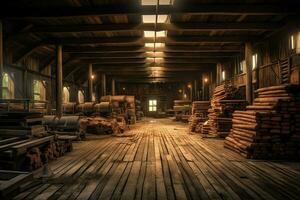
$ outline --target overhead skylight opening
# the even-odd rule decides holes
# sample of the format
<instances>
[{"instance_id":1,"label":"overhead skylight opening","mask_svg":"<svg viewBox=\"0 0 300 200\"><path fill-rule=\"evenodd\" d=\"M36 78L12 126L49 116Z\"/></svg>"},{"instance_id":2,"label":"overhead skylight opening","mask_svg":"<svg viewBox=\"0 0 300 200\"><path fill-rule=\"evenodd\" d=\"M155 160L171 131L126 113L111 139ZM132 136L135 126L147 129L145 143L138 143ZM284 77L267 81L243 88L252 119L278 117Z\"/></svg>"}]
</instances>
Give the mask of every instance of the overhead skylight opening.
<instances>
[{"instance_id":1,"label":"overhead skylight opening","mask_svg":"<svg viewBox=\"0 0 300 200\"><path fill-rule=\"evenodd\" d=\"M165 45L165 43L155 43L155 47L158 48L156 47L160 48L158 47L164 47Z\"/></svg>"},{"instance_id":2,"label":"overhead skylight opening","mask_svg":"<svg viewBox=\"0 0 300 200\"><path fill-rule=\"evenodd\" d=\"M156 37L166 37L166 31L157 31L156 33Z\"/></svg>"},{"instance_id":3,"label":"overhead skylight opening","mask_svg":"<svg viewBox=\"0 0 300 200\"><path fill-rule=\"evenodd\" d=\"M156 19L156 15L142 15L143 24L144 23L155 23Z\"/></svg>"},{"instance_id":4,"label":"overhead skylight opening","mask_svg":"<svg viewBox=\"0 0 300 200\"><path fill-rule=\"evenodd\" d=\"M164 53L163 52L159 52L147 51L146 54L147 52L147 57L154 57L158 58L159 57L163 57Z\"/></svg>"},{"instance_id":5,"label":"overhead skylight opening","mask_svg":"<svg viewBox=\"0 0 300 200\"><path fill-rule=\"evenodd\" d=\"M152 62L150 63L154 62L154 58L146 58L147 63L148 62Z\"/></svg>"},{"instance_id":6,"label":"overhead skylight opening","mask_svg":"<svg viewBox=\"0 0 300 200\"><path fill-rule=\"evenodd\" d=\"M145 43L145 47L154 47L154 43Z\"/></svg>"},{"instance_id":7,"label":"overhead skylight opening","mask_svg":"<svg viewBox=\"0 0 300 200\"><path fill-rule=\"evenodd\" d=\"M157 23L165 23L167 20L168 15L157 15L158 19L157 17Z\"/></svg>"},{"instance_id":8,"label":"overhead skylight opening","mask_svg":"<svg viewBox=\"0 0 300 200\"><path fill-rule=\"evenodd\" d=\"M155 37L155 31L144 31L144 37Z\"/></svg>"},{"instance_id":9,"label":"overhead skylight opening","mask_svg":"<svg viewBox=\"0 0 300 200\"><path fill-rule=\"evenodd\" d=\"M142 5L157 5L158 0L142 0ZM172 4L172 0L159 0L159 5L170 5Z\"/></svg>"},{"instance_id":10,"label":"overhead skylight opening","mask_svg":"<svg viewBox=\"0 0 300 200\"><path fill-rule=\"evenodd\" d=\"M144 31L144 37L155 37L155 31ZM157 31L156 33L156 37L166 37L166 31Z\"/></svg>"},{"instance_id":11,"label":"overhead skylight opening","mask_svg":"<svg viewBox=\"0 0 300 200\"><path fill-rule=\"evenodd\" d=\"M172 0L159 0L159 5L172 5Z\"/></svg>"},{"instance_id":12,"label":"overhead skylight opening","mask_svg":"<svg viewBox=\"0 0 300 200\"><path fill-rule=\"evenodd\" d=\"M144 23L155 23L156 19L156 15L142 15L143 24ZM167 21L168 15L157 15L157 23L165 23Z\"/></svg>"},{"instance_id":13,"label":"overhead skylight opening","mask_svg":"<svg viewBox=\"0 0 300 200\"><path fill-rule=\"evenodd\" d=\"M142 0L142 5L157 5L157 0Z\"/></svg>"},{"instance_id":14,"label":"overhead skylight opening","mask_svg":"<svg viewBox=\"0 0 300 200\"><path fill-rule=\"evenodd\" d=\"M164 58L155 58L155 63L162 63L164 60Z\"/></svg>"}]
</instances>

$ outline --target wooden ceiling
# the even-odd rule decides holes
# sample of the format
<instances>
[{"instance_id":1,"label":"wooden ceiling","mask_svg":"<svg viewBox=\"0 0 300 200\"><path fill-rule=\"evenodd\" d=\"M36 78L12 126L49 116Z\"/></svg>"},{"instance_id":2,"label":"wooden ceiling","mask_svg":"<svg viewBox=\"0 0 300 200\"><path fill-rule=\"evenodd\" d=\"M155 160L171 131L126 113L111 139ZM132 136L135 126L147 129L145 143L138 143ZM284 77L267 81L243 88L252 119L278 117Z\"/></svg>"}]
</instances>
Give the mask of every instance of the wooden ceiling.
<instances>
[{"instance_id":1,"label":"wooden ceiling","mask_svg":"<svg viewBox=\"0 0 300 200\"><path fill-rule=\"evenodd\" d=\"M203 72L213 69L216 63L225 61L243 53L244 42L255 42L260 41L289 24L299 19L300 5L295 1L267 0L263 1L257 0L205 0L201 1L181 0L176 0L170 5L142 5L140 0L55 0L41 1L18 0L5 2L5 5L1 5L1 18L4 24L4 43L13 53L13 63L18 63L28 56L34 55L42 60L40 70L50 64L55 65L55 46L59 44L63 45L64 73L65 79L74 75L76 80L85 80L89 63L93 64L94 71L100 72L124 81L151 81L153 77L162 81L181 80L197 76ZM158 15L168 15L167 21L162 23L143 23L141 15ZM144 31L167 31L166 37L144 37ZM165 47L155 47L155 54L152 47L145 47L145 43L155 43L164 43ZM156 56L156 63L152 63Z\"/></svg>"}]
</instances>

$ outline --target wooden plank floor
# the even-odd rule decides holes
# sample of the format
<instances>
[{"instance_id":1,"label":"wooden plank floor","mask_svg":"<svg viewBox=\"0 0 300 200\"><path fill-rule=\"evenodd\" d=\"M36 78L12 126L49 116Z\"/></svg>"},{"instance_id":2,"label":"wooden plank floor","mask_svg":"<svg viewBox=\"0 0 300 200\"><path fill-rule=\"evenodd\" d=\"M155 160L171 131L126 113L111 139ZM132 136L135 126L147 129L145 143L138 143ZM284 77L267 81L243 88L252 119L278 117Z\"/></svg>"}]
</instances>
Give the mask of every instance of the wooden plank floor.
<instances>
[{"instance_id":1,"label":"wooden plank floor","mask_svg":"<svg viewBox=\"0 0 300 200\"><path fill-rule=\"evenodd\" d=\"M173 122L167 119L159 120L155 119L150 121L140 123L129 132L134 134L130 137L111 137L91 139L75 144L74 151L55 161L51 162L50 166L54 174L52 178L46 181L35 180L24 192L16 195L13 199L120 199L242 199L285 199L300 199L300 163L288 163L246 160L235 153L223 148L221 140L207 139L202 139L197 135L187 134L187 125Z\"/></svg>"}]
</instances>

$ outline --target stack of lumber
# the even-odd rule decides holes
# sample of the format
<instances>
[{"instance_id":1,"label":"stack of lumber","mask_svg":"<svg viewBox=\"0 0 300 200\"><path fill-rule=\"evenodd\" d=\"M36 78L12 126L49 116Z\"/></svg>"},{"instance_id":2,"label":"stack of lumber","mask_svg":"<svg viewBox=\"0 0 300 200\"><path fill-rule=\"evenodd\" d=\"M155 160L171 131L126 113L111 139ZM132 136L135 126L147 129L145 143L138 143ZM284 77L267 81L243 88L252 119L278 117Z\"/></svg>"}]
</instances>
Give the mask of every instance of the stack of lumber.
<instances>
[{"instance_id":1,"label":"stack of lumber","mask_svg":"<svg viewBox=\"0 0 300 200\"><path fill-rule=\"evenodd\" d=\"M93 102L86 102L82 104L78 104L77 106L77 110L78 112L83 114L84 115L89 116L93 114L95 112L94 107L95 103Z\"/></svg>"},{"instance_id":2,"label":"stack of lumber","mask_svg":"<svg viewBox=\"0 0 300 200\"><path fill-rule=\"evenodd\" d=\"M232 129L228 137L226 137L225 146L226 147L238 152L248 158L259 159L300 159L300 134L299 130L300 114L300 90L299 86L289 85L281 85L279 86L275 86L263 88L257 90L258 96L254 101L253 105L247 106L246 111L235 111L233 115L233 124Z\"/></svg>"},{"instance_id":3,"label":"stack of lumber","mask_svg":"<svg viewBox=\"0 0 300 200\"><path fill-rule=\"evenodd\" d=\"M137 99L136 98L135 103L136 117L137 121L141 120L142 118L143 116L144 118L144 113L143 113L141 105L141 101Z\"/></svg>"},{"instance_id":4,"label":"stack of lumber","mask_svg":"<svg viewBox=\"0 0 300 200\"><path fill-rule=\"evenodd\" d=\"M63 113L66 114L75 114L76 112L76 106L77 106L76 102L68 102L70 103L66 103L62 104L63 109Z\"/></svg>"},{"instance_id":5,"label":"stack of lumber","mask_svg":"<svg viewBox=\"0 0 300 200\"><path fill-rule=\"evenodd\" d=\"M78 140L81 139L85 138L85 130L81 125L80 121L82 117L73 115L58 117L57 117L54 115L45 115L43 118L43 123L46 127L47 126L49 132L60 135L69 135L76 136Z\"/></svg>"},{"instance_id":6,"label":"stack of lumber","mask_svg":"<svg viewBox=\"0 0 300 200\"><path fill-rule=\"evenodd\" d=\"M240 100L240 95L237 89L230 84L226 83L216 87L213 96L211 100L211 109L208 110L208 115L209 121L208 119L208 124L210 127L209 134L213 135L217 137L225 138L229 133L232 126L232 113L236 110L243 110L246 108L247 102L244 100Z\"/></svg>"},{"instance_id":7,"label":"stack of lumber","mask_svg":"<svg viewBox=\"0 0 300 200\"><path fill-rule=\"evenodd\" d=\"M80 123L87 133L98 134L112 134L119 133L120 131L120 127L116 119L111 119L99 117L88 117L81 119Z\"/></svg>"},{"instance_id":8,"label":"stack of lumber","mask_svg":"<svg viewBox=\"0 0 300 200\"><path fill-rule=\"evenodd\" d=\"M192 104L192 114L189 120L189 131L191 132L200 133L201 131L201 125L206 121L207 117L207 112L210 107L210 102L208 101L194 101Z\"/></svg>"},{"instance_id":9,"label":"stack of lumber","mask_svg":"<svg viewBox=\"0 0 300 200\"><path fill-rule=\"evenodd\" d=\"M210 126L208 123L208 120L206 121L199 127L196 128L200 129L199 128L201 129L201 133L204 134L209 134Z\"/></svg>"},{"instance_id":10,"label":"stack of lumber","mask_svg":"<svg viewBox=\"0 0 300 200\"><path fill-rule=\"evenodd\" d=\"M191 101L189 100L174 100L174 104L173 109L175 113L175 120L177 121L188 122L189 116L190 118L191 110Z\"/></svg>"}]
</instances>

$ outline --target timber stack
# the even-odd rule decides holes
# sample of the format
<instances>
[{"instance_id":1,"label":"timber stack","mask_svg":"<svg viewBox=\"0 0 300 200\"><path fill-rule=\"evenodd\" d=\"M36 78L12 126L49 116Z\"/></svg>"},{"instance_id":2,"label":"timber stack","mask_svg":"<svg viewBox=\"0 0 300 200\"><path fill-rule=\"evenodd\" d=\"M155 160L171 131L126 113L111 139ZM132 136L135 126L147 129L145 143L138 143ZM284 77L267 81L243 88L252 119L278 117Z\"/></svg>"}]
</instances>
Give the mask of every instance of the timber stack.
<instances>
[{"instance_id":1,"label":"timber stack","mask_svg":"<svg viewBox=\"0 0 300 200\"><path fill-rule=\"evenodd\" d=\"M118 125L118 121L122 123L124 122L124 118L122 121L121 119L117 120L113 118L110 119L101 117L88 117L81 119L80 123L83 128L87 133L96 134L114 134L123 132L123 126L121 127L119 123Z\"/></svg>"},{"instance_id":2,"label":"timber stack","mask_svg":"<svg viewBox=\"0 0 300 200\"><path fill-rule=\"evenodd\" d=\"M300 90L299 86L291 85L282 85L278 86L263 88L257 90L258 96L254 101L253 105L247 106L246 111L235 111L233 115L233 126L231 131L225 142L225 147L238 152L247 158L260 159L299 159L300 157L300 109Z\"/></svg>"},{"instance_id":3,"label":"timber stack","mask_svg":"<svg viewBox=\"0 0 300 200\"><path fill-rule=\"evenodd\" d=\"M191 101L189 100L174 100L174 104L173 109L175 113L175 120L177 121L188 122L189 116L190 118L191 110Z\"/></svg>"},{"instance_id":4,"label":"timber stack","mask_svg":"<svg viewBox=\"0 0 300 200\"><path fill-rule=\"evenodd\" d=\"M189 131L191 132L200 133L202 124L206 121L208 112L208 110L210 107L210 101L194 101L192 104L192 114L190 118L189 119Z\"/></svg>"},{"instance_id":5,"label":"timber stack","mask_svg":"<svg viewBox=\"0 0 300 200\"><path fill-rule=\"evenodd\" d=\"M207 111L209 112L208 117L208 124L210 127L209 134L213 135L217 137L225 138L229 133L232 126L232 113L236 110L244 110L248 104L245 100L241 100L241 96L236 88L229 83L225 83L215 88L213 96L211 100L211 108Z\"/></svg>"}]
</instances>

